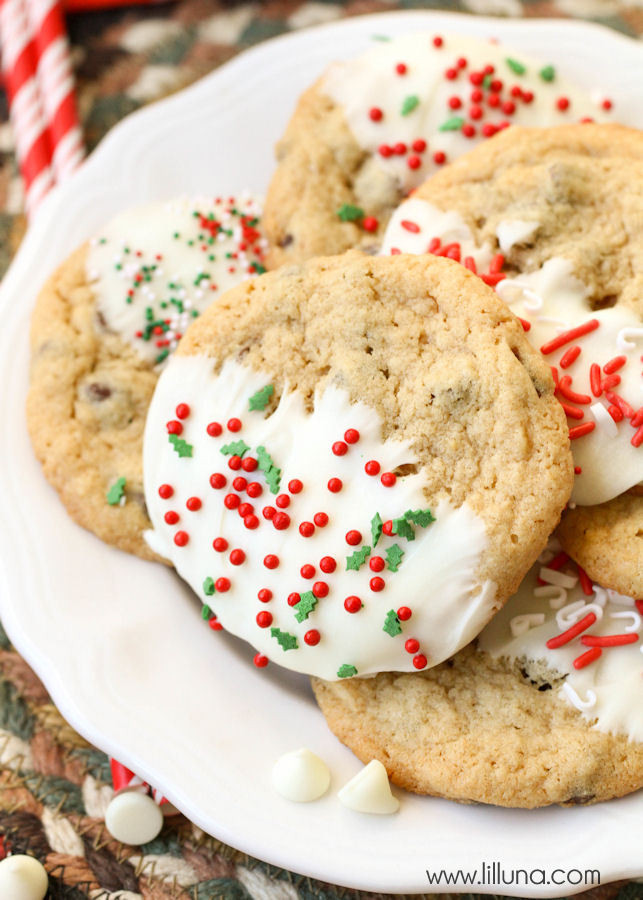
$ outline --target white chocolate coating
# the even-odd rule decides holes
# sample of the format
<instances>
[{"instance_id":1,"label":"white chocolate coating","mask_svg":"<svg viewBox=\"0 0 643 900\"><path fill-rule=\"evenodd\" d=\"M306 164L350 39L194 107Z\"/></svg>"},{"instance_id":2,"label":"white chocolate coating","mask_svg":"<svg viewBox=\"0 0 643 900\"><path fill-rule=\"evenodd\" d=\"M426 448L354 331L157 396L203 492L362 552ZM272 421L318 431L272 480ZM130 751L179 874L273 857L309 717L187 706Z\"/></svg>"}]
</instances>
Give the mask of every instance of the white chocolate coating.
<instances>
[{"instance_id":1,"label":"white chocolate coating","mask_svg":"<svg viewBox=\"0 0 643 900\"><path fill-rule=\"evenodd\" d=\"M150 796L134 790L127 790L117 794L110 803L106 811L105 822L108 832L116 839L126 844L136 846L147 843L157 837L163 826L164 818L160 808Z\"/></svg>"},{"instance_id":2,"label":"white chocolate coating","mask_svg":"<svg viewBox=\"0 0 643 900\"><path fill-rule=\"evenodd\" d=\"M608 411L610 404L605 393L596 398L591 390L590 364L595 363L602 367L617 356L626 356L626 362L617 372L621 383L613 389L637 411L643 404L643 382L640 359L643 348L643 329L634 311L620 305L593 311L587 302L588 290L574 274L570 260L554 256L538 270L500 281L495 290L515 314L531 324L525 336L535 348L541 348L561 333L592 320L600 322L596 329L544 356L549 365L558 367L559 377L570 376L572 392L590 398L591 403L579 404L560 398L583 414L583 419L570 419L570 427L592 421L595 430L571 442L575 465L582 470L575 478L572 501L580 505L600 504L622 493L643 479L643 446L635 447L631 442L635 430L626 418L616 424ZM472 256L480 273L485 272L493 256L490 246L477 247L470 230L460 215L453 211L446 212L419 198L410 198L397 209L388 226L381 252L387 254L394 250L413 253L425 253L432 238L440 238L443 245L457 241L461 247L461 257ZM503 222L497 232L506 244L520 240L528 224L533 234L538 223ZM564 369L559 367L562 356L574 344L582 349L577 359ZM417 231L410 232L404 223L417 225Z\"/></svg>"},{"instance_id":3,"label":"white chocolate coating","mask_svg":"<svg viewBox=\"0 0 643 900\"><path fill-rule=\"evenodd\" d=\"M325 762L318 756L306 748L302 748L282 755L274 765L272 772L272 780L273 786L278 793L285 798L294 802L310 802L319 798L327 791L330 784L330 772Z\"/></svg>"},{"instance_id":4,"label":"white chocolate coating","mask_svg":"<svg viewBox=\"0 0 643 900\"><path fill-rule=\"evenodd\" d=\"M252 643L262 654L284 666L329 680L390 670L414 671L423 657L422 667L435 665L474 638L494 611L495 587L490 581L481 584L476 574L487 542L484 523L466 504L456 509L445 501L432 511L436 521L424 527L415 526L415 540L383 534L374 548L370 522L378 512L383 522L402 516L408 510L426 509L422 473L398 477L394 487L385 487L380 478L367 475L363 467L368 460L378 460L383 474L416 460L406 443L382 439L378 414L363 404L351 404L345 392L331 386L315 398L314 412L306 413L300 393L285 391L276 410L268 418L263 411L248 412L248 399L271 379L229 360L217 376L208 357L174 357L160 378L148 415L144 445L144 473L146 502L154 530L145 534L150 546L172 563L226 629ZM263 506L276 504L261 472L231 471L220 448L240 438L251 448L247 456L256 458L256 447L264 446L282 472L280 492L289 496L290 526L280 531L262 515ZM249 530L236 509L227 509L223 500L237 474L260 483L264 493L254 501L241 490L240 499L251 502L259 522ZM347 558L364 546L372 547L371 557L384 558L396 544L404 553L397 570L372 571L368 560L357 570L347 568ZM192 456L180 458L169 441L166 426L180 403L190 404L190 415L183 420L183 439L193 446ZM320 581L329 588L305 619L287 601L291 592L308 593ZM205 429L211 420L226 424L232 416L242 420L242 430L212 438ZM334 456L331 447L350 428L359 430L360 438L343 456ZM328 514L328 523L306 538L298 531L301 522L312 522L319 511ZM394 635L383 629L387 616L404 606L412 609L412 618L393 625ZM206 595L204 581L229 578L230 590ZM209 486L211 473L224 473L227 486L219 491ZM360 597L363 606L354 614L347 611L343 602L349 597ZM288 633L292 648L284 649L271 629ZM333 494L326 485L335 476L343 481L342 491ZM231 564L231 550L242 549L246 559L239 565ZM229 542L225 552L215 552L212 541L221 536ZM336 570L326 574L320 561L328 556L336 561ZM171 485L175 493L167 500L158 496L160 484ZM264 611L273 617L268 627L260 627L255 617ZM304 563L315 567L315 576L306 580L299 571ZM289 493L290 479L300 479L304 487L300 493ZM264 558L271 553L279 558L278 568L266 568ZM185 503L194 496L203 503L197 511L188 511ZM360 531L361 539L354 546L345 539L350 530ZM168 525L164 517L169 510L180 514L180 522ZM305 639L310 629L319 632L319 642L311 646ZM179 529L190 538L183 547L174 542ZM272 591L272 598L264 603L257 597L260 589ZM419 645L414 651L404 648L407 639L416 639ZM382 590L370 587L374 576L382 578Z\"/></svg>"},{"instance_id":5,"label":"white chocolate coating","mask_svg":"<svg viewBox=\"0 0 643 900\"><path fill-rule=\"evenodd\" d=\"M10 900L43 900L48 890L48 877L45 869L39 861L29 855L16 854L7 857L0 862L0 897Z\"/></svg>"},{"instance_id":6,"label":"white chocolate coating","mask_svg":"<svg viewBox=\"0 0 643 900\"><path fill-rule=\"evenodd\" d=\"M584 595L576 575L576 565L570 561L563 569L563 574L571 572L571 588L550 588L538 585L538 575L547 577L547 569L538 562L530 571L517 592L479 635L479 648L494 656L515 660L539 661L550 671L566 678L558 688L561 698L575 706L598 730L615 734L623 734L633 741L643 741L643 622L633 600L595 585L591 596ZM594 635L636 634L637 641L623 646L602 648L602 656L584 668L576 669L572 662L591 648L582 643L581 634L565 645L554 649L547 648L546 642L579 621L592 611L598 620L582 634ZM514 635L516 618L542 616L542 622L533 619L529 628Z\"/></svg>"},{"instance_id":7,"label":"white chocolate coating","mask_svg":"<svg viewBox=\"0 0 643 900\"><path fill-rule=\"evenodd\" d=\"M116 216L91 243L86 264L87 277L96 295L97 308L108 328L133 345L142 356L152 362L162 362L173 349L193 318L203 311L227 289L263 270L262 261L266 244L257 227L261 211L261 202L248 193L237 198L183 197L129 209ZM168 330L148 335L149 322Z\"/></svg>"},{"instance_id":8,"label":"white chocolate coating","mask_svg":"<svg viewBox=\"0 0 643 900\"><path fill-rule=\"evenodd\" d=\"M322 90L343 108L346 121L358 144L372 154L373 161L394 180L404 193L422 183L438 166L433 158L436 152L444 153L447 163L471 149L485 137L484 127L499 128L504 123L536 127L576 122L583 118L606 119L599 103L571 83L555 74L552 81L546 81L539 73L546 68L544 63L490 41L459 35L444 35L442 46L435 47L432 34L418 33L380 42L355 59L334 63L323 78ZM483 72L486 66L495 68L484 84L472 84L471 73ZM406 152L382 156L378 149L384 145L392 147L404 143ZM417 153L412 144L422 138L429 146ZM508 58L526 69L522 74L511 70ZM374 121L369 114L372 109L381 110L381 118ZM562 110L556 105L562 97L568 100L568 106ZM489 90L492 80L503 85L499 91ZM454 80L444 76L448 68L457 72ZM476 88L482 93L480 101L471 99ZM415 169L408 164L413 156L420 162ZM489 99L494 94L498 99L497 105L490 105ZM398 74L396 67L401 64L407 68L402 74ZM522 95L512 94L512 88L520 88ZM458 67L458 59L466 60L466 66ZM471 134L468 138L463 127Z\"/></svg>"},{"instance_id":9,"label":"white chocolate coating","mask_svg":"<svg viewBox=\"0 0 643 900\"><path fill-rule=\"evenodd\" d=\"M386 770L382 763L378 760L372 760L338 792L338 798L342 804L348 808L358 812L383 815L396 813L399 808L399 800L392 794Z\"/></svg>"}]
</instances>

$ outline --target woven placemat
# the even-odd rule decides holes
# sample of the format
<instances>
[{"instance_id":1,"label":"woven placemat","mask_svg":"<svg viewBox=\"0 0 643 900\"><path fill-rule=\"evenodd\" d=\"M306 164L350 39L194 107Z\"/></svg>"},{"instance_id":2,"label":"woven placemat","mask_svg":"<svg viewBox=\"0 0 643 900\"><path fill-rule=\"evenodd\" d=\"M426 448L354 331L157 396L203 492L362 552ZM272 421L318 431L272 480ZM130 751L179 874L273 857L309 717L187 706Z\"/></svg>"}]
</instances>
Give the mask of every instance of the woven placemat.
<instances>
[{"instance_id":1,"label":"woven placemat","mask_svg":"<svg viewBox=\"0 0 643 900\"><path fill-rule=\"evenodd\" d=\"M102 818L112 793L108 758L78 735L61 717L40 680L12 647L0 627L0 859L8 852L33 854L46 866L50 879L49 898L124 900L175 898L250 900L363 900L384 896L338 888L267 865L208 836L181 816L167 821L158 839L142 847L129 848L111 839ZM630 0L526 0L443 0L439 2L356 0L350 3L275 0L265 3L218 3L214 0L181 0L152 7L136 7L71 15L68 22L78 85L79 109L90 151L116 122L139 107L181 89L251 45L278 34L347 16L401 8L433 8L490 15L531 16L577 16L606 24L634 37L643 34L643 8ZM5 96L0 91L0 276L4 273L24 233L23 193L15 162ZM593 900L642 900L643 884L613 883L575 896ZM454 896L434 893L433 898Z\"/></svg>"}]
</instances>

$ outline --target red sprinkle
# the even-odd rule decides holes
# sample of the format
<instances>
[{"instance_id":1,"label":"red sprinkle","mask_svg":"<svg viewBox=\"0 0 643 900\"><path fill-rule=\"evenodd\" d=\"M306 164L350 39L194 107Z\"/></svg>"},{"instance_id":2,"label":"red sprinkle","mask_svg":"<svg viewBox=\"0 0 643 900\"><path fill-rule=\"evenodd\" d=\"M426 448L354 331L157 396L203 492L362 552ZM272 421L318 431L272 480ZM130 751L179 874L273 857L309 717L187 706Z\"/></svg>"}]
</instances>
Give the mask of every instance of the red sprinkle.
<instances>
[{"instance_id":1,"label":"red sprinkle","mask_svg":"<svg viewBox=\"0 0 643 900\"><path fill-rule=\"evenodd\" d=\"M163 499L168 499L172 497L174 493L174 490L172 486L168 484L161 484L158 490L159 496Z\"/></svg>"},{"instance_id":2,"label":"red sprinkle","mask_svg":"<svg viewBox=\"0 0 643 900\"><path fill-rule=\"evenodd\" d=\"M334 455L338 456L342 456L346 454L348 450L348 447L346 443L342 441L336 441L332 446L332 451Z\"/></svg>"},{"instance_id":3,"label":"red sprinkle","mask_svg":"<svg viewBox=\"0 0 643 900\"><path fill-rule=\"evenodd\" d=\"M583 635L581 638L581 643L590 647L612 647L626 645L638 642L640 636L635 633L625 633L621 634L599 636L593 635Z\"/></svg>"},{"instance_id":4,"label":"red sprinkle","mask_svg":"<svg viewBox=\"0 0 643 900\"><path fill-rule=\"evenodd\" d=\"M238 476L233 479L233 488L237 491L244 491L247 486L247 480L242 476Z\"/></svg>"},{"instance_id":5,"label":"red sprinkle","mask_svg":"<svg viewBox=\"0 0 643 900\"><path fill-rule=\"evenodd\" d=\"M217 592L227 592L229 589L231 584L229 579L225 577L219 577L215 582L215 588Z\"/></svg>"},{"instance_id":6,"label":"red sprinkle","mask_svg":"<svg viewBox=\"0 0 643 900\"><path fill-rule=\"evenodd\" d=\"M381 592L385 587L385 580L378 576L376 576L370 579L369 584L370 589L374 592Z\"/></svg>"},{"instance_id":7,"label":"red sprinkle","mask_svg":"<svg viewBox=\"0 0 643 900\"><path fill-rule=\"evenodd\" d=\"M531 323L528 321L519 317L518 318L524 331L527 332L531 329Z\"/></svg>"},{"instance_id":8,"label":"red sprinkle","mask_svg":"<svg viewBox=\"0 0 643 900\"><path fill-rule=\"evenodd\" d=\"M407 164L410 169L415 170L421 167L422 162L419 156L415 155L410 155L407 159Z\"/></svg>"},{"instance_id":9,"label":"red sprinkle","mask_svg":"<svg viewBox=\"0 0 643 900\"><path fill-rule=\"evenodd\" d=\"M572 427L569 431L569 439L574 440L582 437L592 432L595 428L595 422L587 422L580 425Z\"/></svg>"},{"instance_id":10,"label":"red sprinkle","mask_svg":"<svg viewBox=\"0 0 643 900\"><path fill-rule=\"evenodd\" d=\"M362 542L362 534L357 530L349 530L345 536L345 540L349 545L354 546Z\"/></svg>"},{"instance_id":11,"label":"red sprinkle","mask_svg":"<svg viewBox=\"0 0 643 900\"><path fill-rule=\"evenodd\" d=\"M566 97L561 97L557 99L556 104L557 108L561 111L564 111L568 109L570 105L570 100Z\"/></svg>"},{"instance_id":12,"label":"red sprinkle","mask_svg":"<svg viewBox=\"0 0 643 900\"><path fill-rule=\"evenodd\" d=\"M286 494L281 494L277 496L275 501L276 505L280 508L287 508L290 504L290 497Z\"/></svg>"},{"instance_id":13,"label":"red sprinkle","mask_svg":"<svg viewBox=\"0 0 643 900\"><path fill-rule=\"evenodd\" d=\"M166 426L168 434L180 435L183 431L183 425L177 420L172 420L167 422Z\"/></svg>"},{"instance_id":14,"label":"red sprinkle","mask_svg":"<svg viewBox=\"0 0 643 900\"><path fill-rule=\"evenodd\" d=\"M603 367L604 373L609 375L614 373L625 365L627 361L627 356L617 356L608 361Z\"/></svg>"},{"instance_id":15,"label":"red sprinkle","mask_svg":"<svg viewBox=\"0 0 643 900\"><path fill-rule=\"evenodd\" d=\"M413 638L409 638L405 643L405 650L410 654L414 654L418 651L420 646L419 641Z\"/></svg>"},{"instance_id":16,"label":"red sprinkle","mask_svg":"<svg viewBox=\"0 0 643 900\"><path fill-rule=\"evenodd\" d=\"M633 436L630 441L631 445L637 448L643 443L643 425L638 428L638 429Z\"/></svg>"},{"instance_id":17,"label":"red sprinkle","mask_svg":"<svg viewBox=\"0 0 643 900\"><path fill-rule=\"evenodd\" d=\"M190 406L185 403L181 403L177 405L175 412L178 419L183 419L187 418L190 414Z\"/></svg>"},{"instance_id":18,"label":"red sprinkle","mask_svg":"<svg viewBox=\"0 0 643 900\"><path fill-rule=\"evenodd\" d=\"M214 615L209 618L208 623L209 626L212 630L219 631L223 630L223 626L218 621L216 615Z\"/></svg>"},{"instance_id":19,"label":"red sprinkle","mask_svg":"<svg viewBox=\"0 0 643 900\"><path fill-rule=\"evenodd\" d=\"M405 606L401 606L397 611L397 616L400 621L407 621L411 618L412 614L411 609Z\"/></svg>"},{"instance_id":20,"label":"red sprinkle","mask_svg":"<svg viewBox=\"0 0 643 900\"><path fill-rule=\"evenodd\" d=\"M164 514L164 519L167 524L172 525L176 524L180 518L176 511L169 511Z\"/></svg>"},{"instance_id":21,"label":"red sprinkle","mask_svg":"<svg viewBox=\"0 0 643 900\"><path fill-rule=\"evenodd\" d=\"M302 578L307 579L311 579L315 576L316 572L315 567L310 564L305 564L301 567L300 572Z\"/></svg>"},{"instance_id":22,"label":"red sprinkle","mask_svg":"<svg viewBox=\"0 0 643 900\"><path fill-rule=\"evenodd\" d=\"M228 430L232 432L237 432L241 430L242 424L240 419L236 418L232 418L228 420L227 425Z\"/></svg>"},{"instance_id":23,"label":"red sprinkle","mask_svg":"<svg viewBox=\"0 0 643 900\"><path fill-rule=\"evenodd\" d=\"M619 395L609 390L605 392L607 400L608 400L619 408L625 417L632 418L635 413L633 409L627 401Z\"/></svg>"},{"instance_id":24,"label":"red sprinkle","mask_svg":"<svg viewBox=\"0 0 643 900\"><path fill-rule=\"evenodd\" d=\"M263 610L258 613L256 617L256 621L258 626L262 628L266 628L270 626L273 621L273 617L271 613L266 610Z\"/></svg>"},{"instance_id":25,"label":"red sprinkle","mask_svg":"<svg viewBox=\"0 0 643 900\"><path fill-rule=\"evenodd\" d=\"M578 670L583 668L590 664L602 655L602 650L598 647L594 647L576 658L573 662L574 667Z\"/></svg>"},{"instance_id":26,"label":"red sprinkle","mask_svg":"<svg viewBox=\"0 0 643 900\"><path fill-rule=\"evenodd\" d=\"M289 515L285 513L281 512L276 512L272 520L274 527L278 530L286 530L290 526L291 520Z\"/></svg>"},{"instance_id":27,"label":"red sprinkle","mask_svg":"<svg viewBox=\"0 0 643 900\"><path fill-rule=\"evenodd\" d=\"M424 153L427 147L427 143L426 140L422 139L415 139L411 145L413 150L417 153Z\"/></svg>"},{"instance_id":28,"label":"red sprinkle","mask_svg":"<svg viewBox=\"0 0 643 900\"><path fill-rule=\"evenodd\" d=\"M603 379L601 385L603 390L607 391L619 385L621 381L621 377L617 374L609 375Z\"/></svg>"},{"instance_id":29,"label":"red sprinkle","mask_svg":"<svg viewBox=\"0 0 643 900\"><path fill-rule=\"evenodd\" d=\"M359 431L355 429L351 428L346 430L344 434L344 440L349 444L354 444L358 442L360 437Z\"/></svg>"},{"instance_id":30,"label":"red sprinkle","mask_svg":"<svg viewBox=\"0 0 643 900\"><path fill-rule=\"evenodd\" d=\"M223 430L221 424L217 422L212 422L207 425L206 430L208 434L213 437L217 437L221 435Z\"/></svg>"},{"instance_id":31,"label":"red sprinkle","mask_svg":"<svg viewBox=\"0 0 643 900\"><path fill-rule=\"evenodd\" d=\"M590 612L579 621L563 632L547 641L546 646L550 649L556 649L568 643L584 631L595 623L597 618L594 612Z\"/></svg>"},{"instance_id":32,"label":"red sprinkle","mask_svg":"<svg viewBox=\"0 0 643 900\"><path fill-rule=\"evenodd\" d=\"M262 485L258 482L252 482L248 484L247 489L248 496L254 499L258 498L263 493L263 489Z\"/></svg>"},{"instance_id":33,"label":"red sprinkle","mask_svg":"<svg viewBox=\"0 0 643 900\"><path fill-rule=\"evenodd\" d=\"M402 220L400 224L406 230L411 233L415 233L415 234L420 232L420 228L415 222L408 220Z\"/></svg>"},{"instance_id":34,"label":"red sprinkle","mask_svg":"<svg viewBox=\"0 0 643 900\"><path fill-rule=\"evenodd\" d=\"M568 368L578 357L581 353L581 349L577 344L566 350L561 358L559 363L561 368L564 369Z\"/></svg>"},{"instance_id":35,"label":"red sprinkle","mask_svg":"<svg viewBox=\"0 0 643 900\"><path fill-rule=\"evenodd\" d=\"M288 484L289 491L293 494L297 494L301 492L303 488L302 482L298 479L292 479Z\"/></svg>"},{"instance_id":36,"label":"red sprinkle","mask_svg":"<svg viewBox=\"0 0 643 900\"><path fill-rule=\"evenodd\" d=\"M242 461L241 457L237 455L234 455L229 458L228 464L229 468L234 471L238 471L242 466Z\"/></svg>"},{"instance_id":37,"label":"red sprinkle","mask_svg":"<svg viewBox=\"0 0 643 900\"><path fill-rule=\"evenodd\" d=\"M265 603L270 601L272 599L273 595L272 591L265 588L258 591L258 598L260 601Z\"/></svg>"},{"instance_id":38,"label":"red sprinkle","mask_svg":"<svg viewBox=\"0 0 643 900\"><path fill-rule=\"evenodd\" d=\"M245 552L241 549L235 549L231 551L229 559L231 564L237 566L242 564L245 562L246 556Z\"/></svg>"},{"instance_id":39,"label":"red sprinkle","mask_svg":"<svg viewBox=\"0 0 643 900\"><path fill-rule=\"evenodd\" d=\"M267 520L272 520L275 514L276 510L273 506L267 505L262 509L262 513L263 517Z\"/></svg>"},{"instance_id":40,"label":"red sprinkle","mask_svg":"<svg viewBox=\"0 0 643 900\"><path fill-rule=\"evenodd\" d=\"M377 218L373 216L365 216L361 223L362 229L370 233L376 232L379 226L379 222Z\"/></svg>"},{"instance_id":41,"label":"red sprinkle","mask_svg":"<svg viewBox=\"0 0 643 900\"><path fill-rule=\"evenodd\" d=\"M399 63L395 66L395 70L398 75L403 75L407 73L408 69L407 70L407 65L404 63Z\"/></svg>"},{"instance_id":42,"label":"red sprinkle","mask_svg":"<svg viewBox=\"0 0 643 900\"><path fill-rule=\"evenodd\" d=\"M372 571L377 572L381 572L385 567L385 561L382 557L378 556L372 556L369 561L369 567Z\"/></svg>"},{"instance_id":43,"label":"red sprinkle","mask_svg":"<svg viewBox=\"0 0 643 900\"><path fill-rule=\"evenodd\" d=\"M213 542L213 548L218 552L224 552L228 547L228 542L225 538L221 537L216 537Z\"/></svg>"},{"instance_id":44,"label":"red sprinkle","mask_svg":"<svg viewBox=\"0 0 643 900\"><path fill-rule=\"evenodd\" d=\"M252 457L247 457L242 460L242 469L246 472L251 472L257 469L258 463L256 459Z\"/></svg>"},{"instance_id":45,"label":"red sprinkle","mask_svg":"<svg viewBox=\"0 0 643 900\"><path fill-rule=\"evenodd\" d=\"M320 561L320 569L326 574L330 574L334 572L337 566L336 560L330 556L324 556Z\"/></svg>"},{"instance_id":46,"label":"red sprinkle","mask_svg":"<svg viewBox=\"0 0 643 900\"><path fill-rule=\"evenodd\" d=\"M561 401L561 405L566 415L569 417L579 420L584 418L584 414L583 410L578 407L572 406Z\"/></svg>"},{"instance_id":47,"label":"red sprinkle","mask_svg":"<svg viewBox=\"0 0 643 900\"><path fill-rule=\"evenodd\" d=\"M600 322L596 319L592 319L581 325L562 333L555 338L541 346L540 350L543 355L548 355L563 346L591 332L599 327Z\"/></svg>"},{"instance_id":48,"label":"red sprinkle","mask_svg":"<svg viewBox=\"0 0 643 900\"><path fill-rule=\"evenodd\" d=\"M256 653L253 659L254 665L259 668L267 667L269 661L267 657L259 653Z\"/></svg>"},{"instance_id":49,"label":"red sprinkle","mask_svg":"<svg viewBox=\"0 0 643 900\"><path fill-rule=\"evenodd\" d=\"M325 527L328 523L328 516L325 512L321 512L315 514L313 518L314 523L319 527Z\"/></svg>"},{"instance_id":50,"label":"red sprinkle","mask_svg":"<svg viewBox=\"0 0 643 900\"><path fill-rule=\"evenodd\" d=\"M591 396L577 393L571 390L571 385L572 379L570 375L566 375L561 377L558 384L558 392L568 400L576 404L586 405L591 403Z\"/></svg>"},{"instance_id":51,"label":"red sprinkle","mask_svg":"<svg viewBox=\"0 0 643 900\"><path fill-rule=\"evenodd\" d=\"M601 371L599 365L593 362L590 367L590 387L592 392L595 397L599 397L602 395L603 389L601 381Z\"/></svg>"},{"instance_id":52,"label":"red sprinkle","mask_svg":"<svg viewBox=\"0 0 643 900\"><path fill-rule=\"evenodd\" d=\"M385 535L391 536L393 532L392 533L393 524L392 520L388 520L383 523L382 530Z\"/></svg>"},{"instance_id":53,"label":"red sprinkle","mask_svg":"<svg viewBox=\"0 0 643 900\"><path fill-rule=\"evenodd\" d=\"M591 580L585 571L581 566L577 564L577 567L580 584L584 594L587 596L591 596L593 593L593 588Z\"/></svg>"},{"instance_id":54,"label":"red sprinkle","mask_svg":"<svg viewBox=\"0 0 643 900\"><path fill-rule=\"evenodd\" d=\"M372 107L369 111L369 117L372 121L377 122L381 121L383 117L383 112L380 108L376 107Z\"/></svg>"},{"instance_id":55,"label":"red sprinkle","mask_svg":"<svg viewBox=\"0 0 643 900\"><path fill-rule=\"evenodd\" d=\"M213 473L210 477L210 484L213 489L221 489L227 484L227 480L225 476L221 473Z\"/></svg>"},{"instance_id":56,"label":"red sprinkle","mask_svg":"<svg viewBox=\"0 0 643 900\"><path fill-rule=\"evenodd\" d=\"M202 501L197 497L190 497L186 502L186 506L189 511L198 511L202 505Z\"/></svg>"},{"instance_id":57,"label":"red sprinkle","mask_svg":"<svg viewBox=\"0 0 643 900\"><path fill-rule=\"evenodd\" d=\"M456 68L451 67L446 69L444 74L447 80L454 80L457 78L458 72Z\"/></svg>"},{"instance_id":58,"label":"red sprinkle","mask_svg":"<svg viewBox=\"0 0 643 900\"><path fill-rule=\"evenodd\" d=\"M319 631L315 629L311 629L305 633L304 638L304 642L310 646L314 646L318 644L320 640L320 635Z\"/></svg>"},{"instance_id":59,"label":"red sprinkle","mask_svg":"<svg viewBox=\"0 0 643 900\"><path fill-rule=\"evenodd\" d=\"M360 598L353 595L348 597L344 601L344 607L346 611L353 614L359 612L362 607L362 602Z\"/></svg>"},{"instance_id":60,"label":"red sprinkle","mask_svg":"<svg viewBox=\"0 0 643 900\"><path fill-rule=\"evenodd\" d=\"M387 472L382 474L381 479L381 483L386 487L393 487L396 482L396 475L391 472Z\"/></svg>"},{"instance_id":61,"label":"red sprinkle","mask_svg":"<svg viewBox=\"0 0 643 900\"><path fill-rule=\"evenodd\" d=\"M329 592L329 587L327 583L322 581L318 581L313 584L312 588L312 592L316 598L322 598L327 596Z\"/></svg>"},{"instance_id":62,"label":"red sprinkle","mask_svg":"<svg viewBox=\"0 0 643 900\"><path fill-rule=\"evenodd\" d=\"M299 526L299 532L303 537L307 538L312 536L315 531L315 527L313 523L308 521L303 521Z\"/></svg>"},{"instance_id":63,"label":"red sprinkle","mask_svg":"<svg viewBox=\"0 0 643 900\"><path fill-rule=\"evenodd\" d=\"M294 606L300 602L301 598L300 594L296 592L293 592L288 595L287 601L289 606Z\"/></svg>"},{"instance_id":64,"label":"red sprinkle","mask_svg":"<svg viewBox=\"0 0 643 900\"><path fill-rule=\"evenodd\" d=\"M263 563L265 567L269 569L276 569L279 565L279 557L273 554L269 554L264 557Z\"/></svg>"},{"instance_id":65,"label":"red sprinkle","mask_svg":"<svg viewBox=\"0 0 643 900\"><path fill-rule=\"evenodd\" d=\"M443 46L443 38L440 36L435 36L433 39L432 44L433 42L434 47L439 48Z\"/></svg>"},{"instance_id":66,"label":"red sprinkle","mask_svg":"<svg viewBox=\"0 0 643 900\"><path fill-rule=\"evenodd\" d=\"M443 165L446 161L446 154L442 151L438 151L433 154L433 158L434 162L438 165Z\"/></svg>"},{"instance_id":67,"label":"red sprinkle","mask_svg":"<svg viewBox=\"0 0 643 900\"><path fill-rule=\"evenodd\" d=\"M618 423L624 419L623 413L620 408L614 405L610 405L608 408L608 412L612 418L615 423Z\"/></svg>"},{"instance_id":68,"label":"red sprinkle","mask_svg":"<svg viewBox=\"0 0 643 900\"><path fill-rule=\"evenodd\" d=\"M365 464L364 468L366 473L370 476L376 476L380 471L381 468L380 463L374 460L370 460Z\"/></svg>"},{"instance_id":69,"label":"red sprinkle","mask_svg":"<svg viewBox=\"0 0 643 900\"><path fill-rule=\"evenodd\" d=\"M413 664L415 668L419 670L425 668L427 664L427 657L423 654L419 654L413 657Z\"/></svg>"},{"instance_id":70,"label":"red sprinkle","mask_svg":"<svg viewBox=\"0 0 643 900\"><path fill-rule=\"evenodd\" d=\"M230 510L238 508L240 504L240 497L236 494L228 493L224 498L224 504L226 508Z\"/></svg>"}]
</instances>

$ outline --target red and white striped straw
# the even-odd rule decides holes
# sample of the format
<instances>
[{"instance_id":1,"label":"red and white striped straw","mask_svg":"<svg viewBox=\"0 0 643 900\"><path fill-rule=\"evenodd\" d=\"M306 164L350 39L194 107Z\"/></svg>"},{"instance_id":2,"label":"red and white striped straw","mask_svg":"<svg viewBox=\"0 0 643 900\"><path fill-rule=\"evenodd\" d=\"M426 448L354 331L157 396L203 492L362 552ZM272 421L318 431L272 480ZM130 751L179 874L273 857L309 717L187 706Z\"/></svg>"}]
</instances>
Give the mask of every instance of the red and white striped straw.
<instances>
[{"instance_id":1,"label":"red and white striped straw","mask_svg":"<svg viewBox=\"0 0 643 900\"><path fill-rule=\"evenodd\" d=\"M151 792L152 797L157 805L162 806L168 804L168 800L164 796L161 791L151 786L131 770L113 758L110 758L110 765L113 787L116 794L124 790L139 790L144 793Z\"/></svg>"},{"instance_id":2,"label":"red and white striped straw","mask_svg":"<svg viewBox=\"0 0 643 900\"><path fill-rule=\"evenodd\" d=\"M14 130L18 160L25 187L27 214L32 216L42 199L54 183L62 181L78 166L83 156L83 144L75 104L74 83L62 10L58 0L0 0L0 49L2 53L2 68L9 101L11 122Z\"/></svg>"}]
</instances>

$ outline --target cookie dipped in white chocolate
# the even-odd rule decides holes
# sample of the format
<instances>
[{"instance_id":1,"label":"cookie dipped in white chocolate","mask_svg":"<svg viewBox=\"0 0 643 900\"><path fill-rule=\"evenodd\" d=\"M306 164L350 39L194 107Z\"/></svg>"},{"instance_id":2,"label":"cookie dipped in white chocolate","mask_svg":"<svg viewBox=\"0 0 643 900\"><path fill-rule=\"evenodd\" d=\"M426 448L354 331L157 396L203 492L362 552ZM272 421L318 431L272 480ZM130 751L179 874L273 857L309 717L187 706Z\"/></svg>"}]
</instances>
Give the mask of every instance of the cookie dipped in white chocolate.
<instances>
[{"instance_id":1,"label":"cookie dipped in white chocolate","mask_svg":"<svg viewBox=\"0 0 643 900\"><path fill-rule=\"evenodd\" d=\"M329 680L390 670L412 671L439 663L473 638L492 614L496 589L489 580L481 584L476 574L487 543L484 522L465 504L456 509L446 501L427 510L421 473L395 476L396 468L417 462L406 442L381 439L382 424L376 412L360 402L351 404L345 391L331 386L315 397L314 410L307 412L300 392L285 390L276 409L266 416L273 388L266 376L230 360L214 375L210 358L203 356L176 356L162 374L148 414L144 451L145 498L154 530L146 536L151 548L171 561L204 602L204 617L250 642L259 652L254 662L263 666L269 658L284 666Z\"/></svg>"},{"instance_id":2,"label":"cookie dipped in white chocolate","mask_svg":"<svg viewBox=\"0 0 643 900\"><path fill-rule=\"evenodd\" d=\"M183 197L128 209L114 217L90 243L86 265L88 281L96 296L97 310L105 327L133 345L145 359L160 364L167 358L192 320L228 288L264 270L263 259L266 242L260 231L261 202L251 194L245 193L238 197Z\"/></svg>"},{"instance_id":3,"label":"cookie dipped in white chocolate","mask_svg":"<svg viewBox=\"0 0 643 900\"><path fill-rule=\"evenodd\" d=\"M643 407L643 382L640 359L643 348L643 325L633 309L621 305L595 310L590 307L587 288L575 275L571 261L556 256L536 270L510 278L501 273L503 258L488 245L478 246L467 224L456 211L444 211L420 198L411 198L400 205L388 225L381 253L385 254L434 252L451 257L479 273L523 322L528 340L543 353L558 379L557 395L568 416L574 458L577 469L572 500L582 506L604 503L643 480L643 415L636 412ZM508 248L538 232L539 222L503 220L496 231L501 247Z\"/></svg>"}]
</instances>

